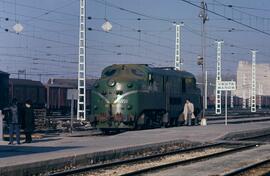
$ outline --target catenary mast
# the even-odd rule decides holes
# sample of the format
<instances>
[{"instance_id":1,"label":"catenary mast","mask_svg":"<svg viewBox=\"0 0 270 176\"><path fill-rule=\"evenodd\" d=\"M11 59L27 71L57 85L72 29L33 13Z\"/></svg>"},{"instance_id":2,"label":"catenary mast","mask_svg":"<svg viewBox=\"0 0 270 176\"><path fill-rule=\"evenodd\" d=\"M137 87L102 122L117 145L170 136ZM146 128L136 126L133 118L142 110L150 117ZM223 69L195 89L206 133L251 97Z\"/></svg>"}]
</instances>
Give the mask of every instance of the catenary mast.
<instances>
[{"instance_id":1,"label":"catenary mast","mask_svg":"<svg viewBox=\"0 0 270 176\"><path fill-rule=\"evenodd\" d=\"M85 28L86 30L85 21L85 16L86 0L80 0L80 17L79 22L80 20L79 33L79 47L78 74L78 92L77 111L77 119L80 120L85 120L86 118L86 86L85 72L86 66L86 37Z\"/></svg>"}]
</instances>

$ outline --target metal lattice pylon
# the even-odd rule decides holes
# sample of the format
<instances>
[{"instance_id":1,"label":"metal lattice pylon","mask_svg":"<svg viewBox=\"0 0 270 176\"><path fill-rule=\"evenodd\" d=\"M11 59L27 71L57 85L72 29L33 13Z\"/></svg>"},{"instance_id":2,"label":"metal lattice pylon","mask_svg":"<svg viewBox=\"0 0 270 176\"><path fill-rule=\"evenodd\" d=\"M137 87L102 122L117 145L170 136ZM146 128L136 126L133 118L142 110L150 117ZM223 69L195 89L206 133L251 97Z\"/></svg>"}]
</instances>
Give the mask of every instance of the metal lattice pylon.
<instances>
[{"instance_id":1,"label":"metal lattice pylon","mask_svg":"<svg viewBox=\"0 0 270 176\"><path fill-rule=\"evenodd\" d=\"M248 90L248 106L250 109L251 105L251 92L249 88Z\"/></svg>"},{"instance_id":2,"label":"metal lattice pylon","mask_svg":"<svg viewBox=\"0 0 270 176\"><path fill-rule=\"evenodd\" d=\"M217 114L221 114L221 89L220 91L217 85L219 85L219 82L223 81L221 79L221 44L225 42L221 41L216 41L217 45L217 66L216 83L216 91L215 108L215 113Z\"/></svg>"},{"instance_id":3,"label":"metal lattice pylon","mask_svg":"<svg viewBox=\"0 0 270 176\"><path fill-rule=\"evenodd\" d=\"M262 99L263 89L263 85L261 84L259 84L259 89L258 87L259 91L258 89L258 96L259 94L258 99L259 97L258 102L258 108L261 109L262 107Z\"/></svg>"},{"instance_id":4,"label":"metal lattice pylon","mask_svg":"<svg viewBox=\"0 0 270 176\"><path fill-rule=\"evenodd\" d=\"M175 24L176 28L176 33L175 48L175 70L182 70L182 66L183 62L181 56L181 27L185 25L182 23L180 24Z\"/></svg>"},{"instance_id":5,"label":"metal lattice pylon","mask_svg":"<svg viewBox=\"0 0 270 176\"><path fill-rule=\"evenodd\" d=\"M251 112L256 112L256 52L258 51L254 50L251 50L252 54L252 80L251 95Z\"/></svg>"},{"instance_id":6,"label":"metal lattice pylon","mask_svg":"<svg viewBox=\"0 0 270 176\"><path fill-rule=\"evenodd\" d=\"M78 90L77 117L78 120L85 120L86 118L86 86L85 72L86 58L86 48L85 43L86 45L86 41L85 28L86 30L85 21L85 14L86 0L80 0L80 13L79 40L79 53L78 72Z\"/></svg>"}]
</instances>

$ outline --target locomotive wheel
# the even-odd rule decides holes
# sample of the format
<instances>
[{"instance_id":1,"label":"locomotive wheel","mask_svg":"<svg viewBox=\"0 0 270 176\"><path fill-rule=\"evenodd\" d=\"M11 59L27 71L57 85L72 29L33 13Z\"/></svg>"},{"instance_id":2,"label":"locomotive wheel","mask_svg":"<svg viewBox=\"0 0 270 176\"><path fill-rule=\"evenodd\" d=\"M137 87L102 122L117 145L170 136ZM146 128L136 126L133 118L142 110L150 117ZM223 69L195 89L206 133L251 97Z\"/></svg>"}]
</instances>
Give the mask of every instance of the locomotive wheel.
<instances>
[{"instance_id":1,"label":"locomotive wheel","mask_svg":"<svg viewBox=\"0 0 270 176\"><path fill-rule=\"evenodd\" d=\"M175 125L175 119L170 119L169 122L169 126L171 127Z\"/></svg>"},{"instance_id":2,"label":"locomotive wheel","mask_svg":"<svg viewBox=\"0 0 270 176\"><path fill-rule=\"evenodd\" d=\"M152 117L150 117L146 115L145 118L145 127L146 129L150 129L153 128L153 122L151 118Z\"/></svg>"},{"instance_id":3,"label":"locomotive wheel","mask_svg":"<svg viewBox=\"0 0 270 176\"><path fill-rule=\"evenodd\" d=\"M106 129L102 129L102 133L106 135L109 135L110 134L110 130Z\"/></svg>"}]
</instances>

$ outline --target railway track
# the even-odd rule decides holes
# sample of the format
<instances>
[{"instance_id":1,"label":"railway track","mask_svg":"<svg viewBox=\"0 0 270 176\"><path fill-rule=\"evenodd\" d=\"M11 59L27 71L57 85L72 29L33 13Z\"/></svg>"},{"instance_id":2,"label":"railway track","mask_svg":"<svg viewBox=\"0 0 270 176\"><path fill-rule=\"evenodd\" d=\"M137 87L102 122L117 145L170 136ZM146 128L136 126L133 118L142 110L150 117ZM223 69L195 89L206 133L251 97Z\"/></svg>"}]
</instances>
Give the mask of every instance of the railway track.
<instances>
[{"instance_id":1,"label":"railway track","mask_svg":"<svg viewBox=\"0 0 270 176\"><path fill-rule=\"evenodd\" d=\"M266 159L261 161L245 165L245 166L238 168L223 175L224 176L248 176L252 175L257 176L269 176L270 174L270 159ZM258 142L269 143L270 141L270 134L268 133L266 134L258 135L250 137L241 138L240 141L253 141Z\"/></svg>"},{"instance_id":2,"label":"railway track","mask_svg":"<svg viewBox=\"0 0 270 176\"><path fill-rule=\"evenodd\" d=\"M228 124L235 124L246 123L263 122L270 121L270 114L246 114L240 115L240 114L238 115L229 115L228 118ZM223 124L225 119L224 120L224 116L210 116L206 119L208 120L208 124Z\"/></svg>"},{"instance_id":3,"label":"railway track","mask_svg":"<svg viewBox=\"0 0 270 176\"><path fill-rule=\"evenodd\" d=\"M254 116L263 115L270 115L270 111L267 109L257 110L257 112L253 113L250 112L250 109L244 109L246 110L240 109L228 109L228 114L230 114L232 116L247 116L252 115L252 116L256 115ZM216 116L215 111L216 110L207 110L206 113L207 116ZM220 115L223 116L225 115L224 112Z\"/></svg>"},{"instance_id":4,"label":"railway track","mask_svg":"<svg viewBox=\"0 0 270 176\"><path fill-rule=\"evenodd\" d=\"M55 173L48 174L51 176L76 175L89 175L93 176L100 175L119 175L126 176L142 174L162 169L180 165L185 165L222 156L227 155L256 147L256 144L250 144L246 145L226 143L216 143L214 144L206 145L184 149L177 150L160 154L150 155L152 156L146 156L125 160L118 161L109 163L87 166Z\"/></svg>"},{"instance_id":5,"label":"railway track","mask_svg":"<svg viewBox=\"0 0 270 176\"><path fill-rule=\"evenodd\" d=\"M224 176L248 176L252 175L257 176L269 176L270 174L270 159L265 159L267 160L260 161L256 163L253 163L243 167L237 169L223 175Z\"/></svg>"},{"instance_id":6,"label":"railway track","mask_svg":"<svg viewBox=\"0 0 270 176\"><path fill-rule=\"evenodd\" d=\"M259 135L258 135L250 137L248 137L240 138L239 141L252 141L259 142L263 142L265 143L270 142L270 133L265 134Z\"/></svg>"}]
</instances>

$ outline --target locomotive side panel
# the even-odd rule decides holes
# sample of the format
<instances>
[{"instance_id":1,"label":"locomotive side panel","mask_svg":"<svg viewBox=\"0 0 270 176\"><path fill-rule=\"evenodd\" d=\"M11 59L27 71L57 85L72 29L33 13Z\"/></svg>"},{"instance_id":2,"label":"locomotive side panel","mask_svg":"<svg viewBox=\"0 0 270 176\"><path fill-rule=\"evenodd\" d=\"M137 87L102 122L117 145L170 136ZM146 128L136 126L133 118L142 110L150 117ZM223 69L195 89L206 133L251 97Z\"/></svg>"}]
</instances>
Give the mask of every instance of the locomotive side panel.
<instances>
[{"instance_id":1,"label":"locomotive side panel","mask_svg":"<svg viewBox=\"0 0 270 176\"><path fill-rule=\"evenodd\" d=\"M194 77L168 77L167 88L166 95L167 101L167 111L168 111L171 118L174 119L178 117L183 111L184 106L185 102L186 99L190 99L190 100L194 105L195 110L199 112L201 109L200 91L196 86L196 81Z\"/></svg>"},{"instance_id":2,"label":"locomotive side panel","mask_svg":"<svg viewBox=\"0 0 270 176\"><path fill-rule=\"evenodd\" d=\"M182 106L181 106L183 102L182 91L181 86L182 88L181 79L182 78L171 76L169 78L168 76L167 87L166 95L167 101L167 111L169 112L169 116L174 119L178 117L182 108Z\"/></svg>"}]
</instances>

